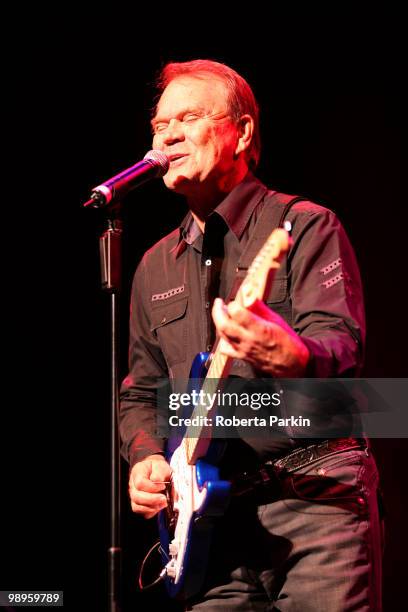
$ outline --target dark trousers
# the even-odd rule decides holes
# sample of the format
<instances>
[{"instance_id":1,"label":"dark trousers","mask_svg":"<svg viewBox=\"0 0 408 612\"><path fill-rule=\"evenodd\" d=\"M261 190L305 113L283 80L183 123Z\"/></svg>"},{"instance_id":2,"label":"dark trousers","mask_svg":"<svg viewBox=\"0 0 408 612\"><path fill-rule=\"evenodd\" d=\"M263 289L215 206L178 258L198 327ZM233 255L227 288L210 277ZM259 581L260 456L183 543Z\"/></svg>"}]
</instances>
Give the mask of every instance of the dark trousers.
<instances>
[{"instance_id":1,"label":"dark trousers","mask_svg":"<svg viewBox=\"0 0 408 612\"><path fill-rule=\"evenodd\" d=\"M378 474L374 459L369 450L351 450L327 457L287 475L282 482L282 498L274 501L236 498L223 518L217 521L214 531L206 581L202 593L187 605L186 610L227 611L346 612L381 612L381 583L382 529L378 504Z\"/></svg>"}]
</instances>

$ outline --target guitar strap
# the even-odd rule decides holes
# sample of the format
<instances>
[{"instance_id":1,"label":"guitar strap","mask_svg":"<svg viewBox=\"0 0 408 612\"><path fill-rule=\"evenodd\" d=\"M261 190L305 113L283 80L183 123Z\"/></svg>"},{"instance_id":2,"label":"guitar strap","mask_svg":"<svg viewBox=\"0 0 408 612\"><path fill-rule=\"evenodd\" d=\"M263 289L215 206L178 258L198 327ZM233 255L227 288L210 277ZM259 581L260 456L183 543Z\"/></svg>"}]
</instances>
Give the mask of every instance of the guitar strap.
<instances>
[{"instance_id":1,"label":"guitar strap","mask_svg":"<svg viewBox=\"0 0 408 612\"><path fill-rule=\"evenodd\" d=\"M300 201L306 200L301 196L293 196L275 192L270 200L264 203L263 208L255 225L254 229L242 254L237 265L236 276L231 290L225 302L228 303L234 300L241 284L253 260L272 232L276 228L283 227L286 216L293 205Z\"/></svg>"}]
</instances>

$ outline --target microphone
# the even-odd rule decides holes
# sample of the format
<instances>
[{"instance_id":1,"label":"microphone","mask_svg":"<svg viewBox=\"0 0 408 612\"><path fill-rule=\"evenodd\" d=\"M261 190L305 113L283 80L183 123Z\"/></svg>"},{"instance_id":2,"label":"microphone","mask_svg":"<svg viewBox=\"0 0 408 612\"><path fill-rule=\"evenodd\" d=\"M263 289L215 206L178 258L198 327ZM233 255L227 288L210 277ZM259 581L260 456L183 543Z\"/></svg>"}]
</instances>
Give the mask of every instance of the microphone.
<instances>
[{"instance_id":1,"label":"microphone","mask_svg":"<svg viewBox=\"0 0 408 612\"><path fill-rule=\"evenodd\" d=\"M159 178L165 175L169 168L169 159L165 154L157 150L151 150L144 156L143 160L114 176L114 177L92 189L91 199L84 204L84 207L103 207L120 200L130 191L149 180L155 178Z\"/></svg>"}]
</instances>

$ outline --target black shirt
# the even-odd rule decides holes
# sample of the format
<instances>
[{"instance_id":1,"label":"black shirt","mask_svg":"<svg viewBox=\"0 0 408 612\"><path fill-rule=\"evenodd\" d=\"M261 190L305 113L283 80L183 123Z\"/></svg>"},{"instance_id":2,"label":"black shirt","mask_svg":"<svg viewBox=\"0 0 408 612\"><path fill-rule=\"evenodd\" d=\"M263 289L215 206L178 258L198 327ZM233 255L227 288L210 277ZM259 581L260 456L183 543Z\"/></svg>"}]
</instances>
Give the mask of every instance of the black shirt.
<instances>
[{"instance_id":1,"label":"black shirt","mask_svg":"<svg viewBox=\"0 0 408 612\"><path fill-rule=\"evenodd\" d=\"M226 299L234 282L237 265L250 237L263 233L257 221L265 214L275 215L279 195L269 190L249 172L245 179L231 191L207 219L203 235L189 212L178 229L166 236L146 252L136 271L132 289L129 352L129 373L121 386L120 427L123 455L131 465L150 454L163 452L165 441L155 436L156 422L156 381L165 377L188 380L192 360L198 352L210 349L214 341L214 328L211 317L212 300L218 296ZM295 204L286 218L291 221L293 245L284 264L279 271L266 302L276 312L301 336L311 354L307 375L320 378L358 375L362 363L365 328L363 298L359 272L353 250L341 224L333 212L312 202L303 201ZM271 442L256 450L264 457L274 456L297 443L289 438L283 443ZM249 365L236 359L233 373L245 377L254 375Z\"/></svg>"}]
</instances>

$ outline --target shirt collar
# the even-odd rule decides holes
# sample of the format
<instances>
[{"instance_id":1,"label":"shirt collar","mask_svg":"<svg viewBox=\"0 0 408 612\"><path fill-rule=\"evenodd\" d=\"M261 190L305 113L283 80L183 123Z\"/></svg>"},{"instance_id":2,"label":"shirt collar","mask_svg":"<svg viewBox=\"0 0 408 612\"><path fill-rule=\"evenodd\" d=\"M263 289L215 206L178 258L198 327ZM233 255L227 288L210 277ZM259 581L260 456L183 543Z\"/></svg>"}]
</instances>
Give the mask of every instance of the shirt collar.
<instances>
[{"instance_id":1,"label":"shirt collar","mask_svg":"<svg viewBox=\"0 0 408 612\"><path fill-rule=\"evenodd\" d=\"M186 217L186 224L180 227L180 236L187 244L192 245L195 241L202 233L198 225L191 214Z\"/></svg>"},{"instance_id":2,"label":"shirt collar","mask_svg":"<svg viewBox=\"0 0 408 612\"><path fill-rule=\"evenodd\" d=\"M244 179L237 185L233 189L217 207L212 214L216 213L222 217L229 228L236 236L240 240L246 226L254 210L268 191L266 187L249 171Z\"/></svg>"},{"instance_id":3,"label":"shirt collar","mask_svg":"<svg viewBox=\"0 0 408 612\"><path fill-rule=\"evenodd\" d=\"M177 244L170 250L174 254L176 258L183 253L186 249L188 245L192 245L194 241L198 238L201 233L200 229L196 223L190 210L183 219L179 227L179 235Z\"/></svg>"},{"instance_id":4,"label":"shirt collar","mask_svg":"<svg viewBox=\"0 0 408 612\"><path fill-rule=\"evenodd\" d=\"M233 231L237 238L240 240L246 226L254 210L268 190L253 174L249 171L243 180L233 188L211 214L218 214L223 218L229 229ZM193 244L199 236L202 233L189 210L180 225L178 243L175 248L176 252L176 257L182 253L185 249L187 244Z\"/></svg>"}]
</instances>

